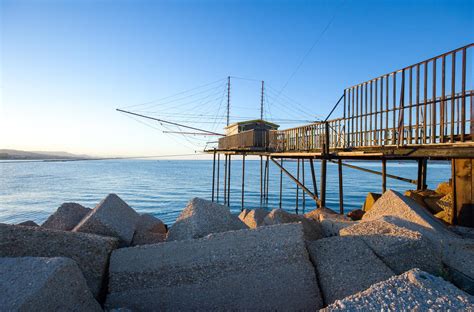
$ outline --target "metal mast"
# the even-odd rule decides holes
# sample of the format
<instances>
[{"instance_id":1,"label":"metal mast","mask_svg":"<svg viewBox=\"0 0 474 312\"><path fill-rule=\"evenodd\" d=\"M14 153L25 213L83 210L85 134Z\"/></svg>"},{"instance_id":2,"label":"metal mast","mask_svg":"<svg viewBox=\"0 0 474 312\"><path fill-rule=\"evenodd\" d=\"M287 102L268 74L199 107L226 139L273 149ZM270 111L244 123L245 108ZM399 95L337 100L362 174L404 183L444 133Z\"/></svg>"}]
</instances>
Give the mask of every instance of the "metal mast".
<instances>
[{"instance_id":1,"label":"metal mast","mask_svg":"<svg viewBox=\"0 0 474 312\"><path fill-rule=\"evenodd\" d=\"M227 126L229 126L229 122L230 106L230 76L228 76L227 89Z\"/></svg>"},{"instance_id":2,"label":"metal mast","mask_svg":"<svg viewBox=\"0 0 474 312\"><path fill-rule=\"evenodd\" d=\"M261 97L260 114L260 119L263 120L263 116L264 102L264 82L262 79L261 86Z\"/></svg>"}]
</instances>

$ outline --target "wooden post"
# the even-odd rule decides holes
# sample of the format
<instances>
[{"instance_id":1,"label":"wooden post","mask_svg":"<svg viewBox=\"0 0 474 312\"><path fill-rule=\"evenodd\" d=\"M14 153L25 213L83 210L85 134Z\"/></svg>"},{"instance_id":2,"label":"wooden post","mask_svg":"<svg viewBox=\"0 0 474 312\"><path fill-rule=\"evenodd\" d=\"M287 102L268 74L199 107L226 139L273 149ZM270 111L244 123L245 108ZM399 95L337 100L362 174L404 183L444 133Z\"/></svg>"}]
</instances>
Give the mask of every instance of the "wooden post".
<instances>
[{"instance_id":1,"label":"wooden post","mask_svg":"<svg viewBox=\"0 0 474 312\"><path fill-rule=\"evenodd\" d=\"M227 195L227 204L229 208L230 206L230 197L231 179L231 155L228 155L228 178Z\"/></svg>"},{"instance_id":2,"label":"wooden post","mask_svg":"<svg viewBox=\"0 0 474 312\"><path fill-rule=\"evenodd\" d=\"M418 165L417 182L417 190L422 190L423 188L424 183L423 180L423 159L418 159Z\"/></svg>"},{"instance_id":3,"label":"wooden post","mask_svg":"<svg viewBox=\"0 0 474 312\"><path fill-rule=\"evenodd\" d=\"M244 202L245 184L245 154L243 154L242 157L242 180L241 197L241 211L243 211L244 207Z\"/></svg>"},{"instance_id":4,"label":"wooden post","mask_svg":"<svg viewBox=\"0 0 474 312\"><path fill-rule=\"evenodd\" d=\"M426 190L427 188L427 160L428 159L424 158L422 164L423 164L422 169L422 190Z\"/></svg>"},{"instance_id":5,"label":"wooden post","mask_svg":"<svg viewBox=\"0 0 474 312\"><path fill-rule=\"evenodd\" d=\"M228 156L229 155L225 154L224 167L224 185L223 189L224 195L224 205L227 205L227 171Z\"/></svg>"},{"instance_id":6,"label":"wooden post","mask_svg":"<svg viewBox=\"0 0 474 312\"><path fill-rule=\"evenodd\" d=\"M213 159L213 167L212 184L212 197L211 195L212 200L210 201L214 202L214 198L215 184L215 173L216 157L216 151L214 148Z\"/></svg>"},{"instance_id":7,"label":"wooden post","mask_svg":"<svg viewBox=\"0 0 474 312\"><path fill-rule=\"evenodd\" d=\"M382 193L385 193L386 191L386 159L384 158L382 158Z\"/></svg>"},{"instance_id":8,"label":"wooden post","mask_svg":"<svg viewBox=\"0 0 474 312\"><path fill-rule=\"evenodd\" d=\"M268 206L268 202L269 196L268 197L269 186L269 156L267 156L266 163L266 176L267 174L266 179L266 203Z\"/></svg>"},{"instance_id":9,"label":"wooden post","mask_svg":"<svg viewBox=\"0 0 474 312\"><path fill-rule=\"evenodd\" d=\"M453 169L453 175L452 179L453 187L453 215L452 217L453 223L461 226L474 227L474 173L473 171L474 159L455 159L452 161Z\"/></svg>"},{"instance_id":10,"label":"wooden post","mask_svg":"<svg viewBox=\"0 0 474 312\"><path fill-rule=\"evenodd\" d=\"M321 201L321 207L325 207L326 205L326 175L327 165L327 161L326 159L322 159L321 162L321 186L320 188L321 192L320 196L321 195L320 199Z\"/></svg>"},{"instance_id":11,"label":"wooden post","mask_svg":"<svg viewBox=\"0 0 474 312\"><path fill-rule=\"evenodd\" d=\"M263 196L263 162L261 154L260 156L260 207L262 206Z\"/></svg>"},{"instance_id":12,"label":"wooden post","mask_svg":"<svg viewBox=\"0 0 474 312\"><path fill-rule=\"evenodd\" d=\"M340 214L344 214L343 195L343 185L342 166L342 160L340 159L338 159L338 164L339 182L339 196L340 210Z\"/></svg>"},{"instance_id":13,"label":"wooden post","mask_svg":"<svg viewBox=\"0 0 474 312\"><path fill-rule=\"evenodd\" d=\"M305 184L305 176L304 163L304 159L305 158L301 159L302 177L302 182L304 186ZM306 193L304 192L302 192L302 196L303 196L302 200L303 214L305 213L306 203Z\"/></svg>"},{"instance_id":14,"label":"wooden post","mask_svg":"<svg viewBox=\"0 0 474 312\"><path fill-rule=\"evenodd\" d=\"M264 165L263 182L263 196L262 200L264 204L265 203L265 199L267 195L266 194L266 183L267 169L267 165L266 160Z\"/></svg>"},{"instance_id":15,"label":"wooden post","mask_svg":"<svg viewBox=\"0 0 474 312\"><path fill-rule=\"evenodd\" d=\"M311 170L312 180L314 191L315 196L318 197L317 185L315 172L314 167L314 163L312 157L310 160L310 166Z\"/></svg>"},{"instance_id":16,"label":"wooden post","mask_svg":"<svg viewBox=\"0 0 474 312\"><path fill-rule=\"evenodd\" d=\"M220 172L220 154L217 154L217 173L216 190L216 201L218 204L219 200L219 194Z\"/></svg>"},{"instance_id":17,"label":"wooden post","mask_svg":"<svg viewBox=\"0 0 474 312\"><path fill-rule=\"evenodd\" d=\"M280 169L280 181L279 198L279 207L281 210L282 206L282 183L283 171L284 170ZM283 159L282 157L280 161L281 167L283 167Z\"/></svg>"},{"instance_id":18,"label":"wooden post","mask_svg":"<svg viewBox=\"0 0 474 312\"><path fill-rule=\"evenodd\" d=\"M296 185L296 196L295 209L295 213L298 214L299 198L299 187L300 186ZM297 179L299 182L300 178L300 159L297 159Z\"/></svg>"}]
</instances>

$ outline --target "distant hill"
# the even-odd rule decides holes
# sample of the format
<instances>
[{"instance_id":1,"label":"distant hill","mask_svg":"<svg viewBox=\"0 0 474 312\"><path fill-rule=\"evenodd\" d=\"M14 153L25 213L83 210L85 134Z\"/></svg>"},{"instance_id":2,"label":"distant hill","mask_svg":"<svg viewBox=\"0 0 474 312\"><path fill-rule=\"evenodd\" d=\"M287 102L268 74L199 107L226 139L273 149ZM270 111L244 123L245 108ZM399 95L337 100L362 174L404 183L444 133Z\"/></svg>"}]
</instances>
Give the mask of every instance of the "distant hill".
<instances>
[{"instance_id":1,"label":"distant hill","mask_svg":"<svg viewBox=\"0 0 474 312\"><path fill-rule=\"evenodd\" d=\"M92 158L87 155L78 155L65 152L55 151L26 151L7 149L0 149L0 160L33 160L56 159L77 159Z\"/></svg>"}]
</instances>

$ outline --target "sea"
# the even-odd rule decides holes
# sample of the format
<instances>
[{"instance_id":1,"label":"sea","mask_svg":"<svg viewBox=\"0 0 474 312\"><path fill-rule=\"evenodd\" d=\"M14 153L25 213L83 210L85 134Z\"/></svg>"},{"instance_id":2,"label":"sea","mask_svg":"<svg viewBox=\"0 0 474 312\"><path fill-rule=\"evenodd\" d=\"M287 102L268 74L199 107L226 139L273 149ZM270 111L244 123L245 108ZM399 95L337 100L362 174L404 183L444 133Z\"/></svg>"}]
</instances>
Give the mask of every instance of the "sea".
<instances>
[{"instance_id":1,"label":"sea","mask_svg":"<svg viewBox=\"0 0 474 312\"><path fill-rule=\"evenodd\" d=\"M40 224L64 202L75 202L87 207L94 208L108 193L116 193L139 213L149 213L159 218L168 225L172 225L189 200L195 197L211 199L212 189L213 160L89 160L85 161L49 162L9 161L0 162L0 222L13 224L28 220L32 220ZM250 209L259 208L272 209L279 208L280 171L273 163L269 164L269 185L268 204L260 199L260 160L247 159L245 165L245 186L243 207ZM382 180L381 176L343 166L343 176L344 212L348 212L361 207L368 192L380 193L382 189ZM308 212L316 208L316 203L302 192L290 178L283 174L282 183L282 208L294 213L298 205L298 213ZM230 208L233 213L239 213L242 208L242 161L236 157L231 166L231 185ZM327 207L339 211L338 168L336 164L328 163L327 184ZM438 183L449 180L451 173L450 162L431 161L428 165L427 175L429 188L436 188ZM415 180L417 175L417 162L387 161L387 173ZM402 192L417 186L403 181L387 178L387 188ZM381 170L381 162L357 161L350 164L377 171ZM309 190L313 190L310 166L305 162L305 183ZM219 203L223 202L223 163L221 160L219 183ZM283 165L296 176L297 162L287 161ZM320 188L320 162L315 160L315 167L318 192Z\"/></svg>"}]
</instances>

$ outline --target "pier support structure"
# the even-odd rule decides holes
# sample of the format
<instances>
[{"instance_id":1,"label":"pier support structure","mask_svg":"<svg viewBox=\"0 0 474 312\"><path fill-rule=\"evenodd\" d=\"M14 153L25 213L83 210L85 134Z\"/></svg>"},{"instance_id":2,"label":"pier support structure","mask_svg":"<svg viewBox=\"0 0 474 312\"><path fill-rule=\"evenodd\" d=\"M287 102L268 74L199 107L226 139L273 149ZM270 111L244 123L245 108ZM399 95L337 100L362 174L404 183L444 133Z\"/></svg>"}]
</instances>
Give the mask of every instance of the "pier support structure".
<instances>
[{"instance_id":1,"label":"pier support structure","mask_svg":"<svg viewBox=\"0 0 474 312\"><path fill-rule=\"evenodd\" d=\"M452 223L468 227L474 227L474 172L473 167L474 163L474 159L452 159L452 177L453 199L453 208Z\"/></svg>"}]
</instances>

